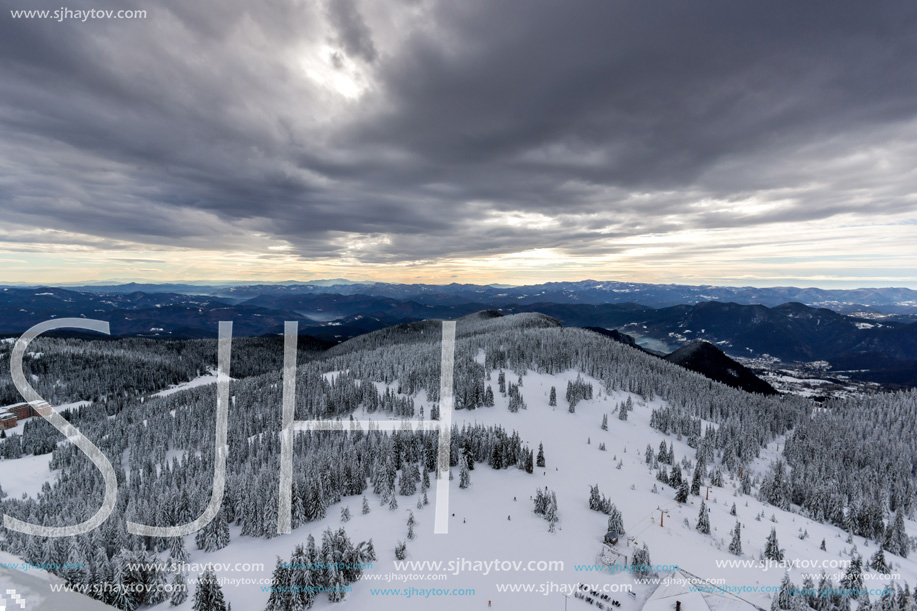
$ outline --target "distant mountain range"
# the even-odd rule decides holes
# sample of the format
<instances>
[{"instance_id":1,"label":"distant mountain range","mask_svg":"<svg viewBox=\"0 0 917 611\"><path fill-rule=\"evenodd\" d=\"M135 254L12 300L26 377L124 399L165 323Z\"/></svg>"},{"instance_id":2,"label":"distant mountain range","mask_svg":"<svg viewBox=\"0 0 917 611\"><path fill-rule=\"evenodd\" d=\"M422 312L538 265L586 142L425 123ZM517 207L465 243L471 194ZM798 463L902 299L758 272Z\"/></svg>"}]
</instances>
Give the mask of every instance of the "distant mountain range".
<instances>
[{"instance_id":1,"label":"distant mountain range","mask_svg":"<svg viewBox=\"0 0 917 611\"><path fill-rule=\"evenodd\" d=\"M299 283L239 285L143 284L94 285L68 288L80 291L98 293L170 293L204 295L226 299L236 304L251 299L327 293L381 297L430 305L454 304L462 301L494 305L508 303L610 304L635 303L656 308L712 301L775 306L790 302L797 302L816 307L825 307L842 312L872 311L889 314L917 314L917 291L905 288L822 289L814 288L779 287L760 288L699 285L653 284L607 281L554 282L528 286L454 284L442 285L418 284L363 283L336 279Z\"/></svg>"},{"instance_id":2,"label":"distant mountain range","mask_svg":"<svg viewBox=\"0 0 917 611\"><path fill-rule=\"evenodd\" d=\"M486 309L506 314L538 311L568 326L614 329L634 337L635 343L665 355L695 341L707 341L732 357L775 358L785 363L827 361L832 371L885 384L917 386L917 316L876 312L907 311L917 300L917 292L906 289L859 289L847 291L825 291L818 289L748 289L586 282L511 288L467 285L330 284L254 285L235 287L204 287L189 285L168 285L174 291L137 291L138 284L76 290L57 288L0 288L0 334L18 335L33 325L52 318L81 317L109 320L114 335L166 338L215 338L218 321L232 320L237 337L281 334L285 320L299 320L300 332L334 343L395 325L429 319L454 319ZM776 300L780 294L803 294L811 299L833 299L858 316L797 302L781 303L774 306L696 299L730 295ZM192 294L180 292L185 288L219 294ZM657 305L678 298L686 301L675 305ZM855 304L847 299L861 299L868 304ZM651 301L654 306L624 299ZM615 302L595 304L602 297Z\"/></svg>"}]
</instances>

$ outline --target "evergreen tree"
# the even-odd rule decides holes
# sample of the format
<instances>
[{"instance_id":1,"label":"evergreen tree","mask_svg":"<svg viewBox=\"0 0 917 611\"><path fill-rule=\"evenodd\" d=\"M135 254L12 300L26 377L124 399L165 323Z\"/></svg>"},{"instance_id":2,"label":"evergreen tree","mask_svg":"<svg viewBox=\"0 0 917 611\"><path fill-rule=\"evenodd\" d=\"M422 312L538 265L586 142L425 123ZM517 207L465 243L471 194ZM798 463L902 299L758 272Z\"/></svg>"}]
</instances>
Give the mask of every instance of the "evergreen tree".
<instances>
[{"instance_id":1,"label":"evergreen tree","mask_svg":"<svg viewBox=\"0 0 917 611\"><path fill-rule=\"evenodd\" d=\"M690 493L695 496L700 495L700 490L702 485L703 473L703 468L702 464L699 460L695 467L693 475L691 484Z\"/></svg>"},{"instance_id":2,"label":"evergreen tree","mask_svg":"<svg viewBox=\"0 0 917 611\"><path fill-rule=\"evenodd\" d=\"M869 567L881 574L887 574L891 572L891 570L886 560L883 549L879 548L871 558L869 563Z\"/></svg>"},{"instance_id":3,"label":"evergreen tree","mask_svg":"<svg viewBox=\"0 0 917 611\"><path fill-rule=\"evenodd\" d=\"M556 406L557 404L556 388L553 385L550 390L549 402L549 406Z\"/></svg>"},{"instance_id":4,"label":"evergreen tree","mask_svg":"<svg viewBox=\"0 0 917 611\"><path fill-rule=\"evenodd\" d=\"M639 579L645 579L649 577L653 574L649 550L644 542L642 548L636 548L633 555L634 573L635 577Z\"/></svg>"},{"instance_id":5,"label":"evergreen tree","mask_svg":"<svg viewBox=\"0 0 917 611\"><path fill-rule=\"evenodd\" d=\"M686 481L682 480L679 485L675 498L676 502L681 503L687 502L688 496L688 486Z\"/></svg>"},{"instance_id":6,"label":"evergreen tree","mask_svg":"<svg viewBox=\"0 0 917 611\"><path fill-rule=\"evenodd\" d=\"M169 556L174 563L183 563L188 561L189 555L185 547L183 537L172 537L169 541Z\"/></svg>"},{"instance_id":7,"label":"evergreen tree","mask_svg":"<svg viewBox=\"0 0 917 611\"><path fill-rule=\"evenodd\" d=\"M470 485L470 479L468 466L465 451L460 451L459 466L460 472L459 481L460 479L459 488L464 489Z\"/></svg>"},{"instance_id":8,"label":"evergreen tree","mask_svg":"<svg viewBox=\"0 0 917 611\"><path fill-rule=\"evenodd\" d=\"M741 534L741 525L737 521L732 533L732 539L729 546L729 552L734 555L742 555Z\"/></svg>"},{"instance_id":9,"label":"evergreen tree","mask_svg":"<svg viewBox=\"0 0 917 611\"><path fill-rule=\"evenodd\" d=\"M766 541L764 552L764 556L766 559L778 562L782 561L784 558L783 550L780 549L777 538L776 529L772 527L771 531Z\"/></svg>"},{"instance_id":10,"label":"evergreen tree","mask_svg":"<svg viewBox=\"0 0 917 611\"><path fill-rule=\"evenodd\" d=\"M203 528L196 533L195 542L199 549L205 552L211 552L219 550L227 546L230 540L229 528L221 508L213 520Z\"/></svg>"},{"instance_id":11,"label":"evergreen tree","mask_svg":"<svg viewBox=\"0 0 917 611\"><path fill-rule=\"evenodd\" d=\"M601 424L601 429L607 431L608 429L608 417L607 413L602 415L603 416Z\"/></svg>"},{"instance_id":12,"label":"evergreen tree","mask_svg":"<svg viewBox=\"0 0 917 611\"><path fill-rule=\"evenodd\" d=\"M704 500L701 504L697 521L696 530L703 534L710 534L710 529L709 516Z\"/></svg>"},{"instance_id":13,"label":"evergreen tree","mask_svg":"<svg viewBox=\"0 0 917 611\"><path fill-rule=\"evenodd\" d=\"M312 607L316 594L314 588L314 577L316 573L313 565L314 551L314 540L310 534L311 544L311 549L304 548L301 543L295 547L291 557L289 574L290 592L289 599L293 610L307 609Z\"/></svg>"},{"instance_id":14,"label":"evergreen tree","mask_svg":"<svg viewBox=\"0 0 917 611\"><path fill-rule=\"evenodd\" d=\"M545 459L542 443L539 443L539 446L536 461L536 466L544 468L546 464Z\"/></svg>"},{"instance_id":15,"label":"evergreen tree","mask_svg":"<svg viewBox=\"0 0 917 611\"><path fill-rule=\"evenodd\" d=\"M291 598L291 569L278 556L276 559L275 568L272 574L270 594L264 611L289 611L292 609Z\"/></svg>"},{"instance_id":16,"label":"evergreen tree","mask_svg":"<svg viewBox=\"0 0 917 611\"><path fill-rule=\"evenodd\" d=\"M841 581L841 588L848 590L862 591L863 587L862 564L862 558L856 553L852 559Z\"/></svg>"},{"instance_id":17,"label":"evergreen tree","mask_svg":"<svg viewBox=\"0 0 917 611\"><path fill-rule=\"evenodd\" d=\"M370 508L366 496L363 496L362 503L362 514L364 515L369 513L370 512Z\"/></svg>"},{"instance_id":18,"label":"evergreen tree","mask_svg":"<svg viewBox=\"0 0 917 611\"><path fill-rule=\"evenodd\" d=\"M894 519L886 529L882 546L886 550L903 558L907 558L909 550L909 541L906 532L904 522L904 516L901 507L896 510Z\"/></svg>"},{"instance_id":19,"label":"evergreen tree","mask_svg":"<svg viewBox=\"0 0 917 611\"><path fill-rule=\"evenodd\" d=\"M212 567L208 565L198 583L193 598L193 611L228 611L228 607L225 601L222 590L213 571Z\"/></svg>"},{"instance_id":20,"label":"evergreen tree","mask_svg":"<svg viewBox=\"0 0 917 611\"><path fill-rule=\"evenodd\" d=\"M174 573L171 582L171 589L170 606L178 606L183 604L188 598L188 587L183 572L179 570Z\"/></svg>"}]
</instances>

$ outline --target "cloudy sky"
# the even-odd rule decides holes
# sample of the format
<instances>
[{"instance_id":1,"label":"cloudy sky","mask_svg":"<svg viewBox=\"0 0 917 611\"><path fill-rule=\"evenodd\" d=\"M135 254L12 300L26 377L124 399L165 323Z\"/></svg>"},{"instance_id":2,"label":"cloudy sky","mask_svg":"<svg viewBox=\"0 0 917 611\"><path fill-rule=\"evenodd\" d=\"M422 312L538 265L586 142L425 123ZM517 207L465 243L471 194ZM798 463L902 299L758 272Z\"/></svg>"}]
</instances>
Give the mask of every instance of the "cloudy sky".
<instances>
[{"instance_id":1,"label":"cloudy sky","mask_svg":"<svg viewBox=\"0 0 917 611\"><path fill-rule=\"evenodd\" d=\"M600 0L179 0L66 2L68 9L146 10L143 19L14 19L12 9L60 9L43 0L0 0L0 283L53 283L110 280L275 280L341 277L395 281L524 283L587 278L658 282L826 286L917 286L917 4L909 2L783 2Z\"/></svg>"}]
</instances>

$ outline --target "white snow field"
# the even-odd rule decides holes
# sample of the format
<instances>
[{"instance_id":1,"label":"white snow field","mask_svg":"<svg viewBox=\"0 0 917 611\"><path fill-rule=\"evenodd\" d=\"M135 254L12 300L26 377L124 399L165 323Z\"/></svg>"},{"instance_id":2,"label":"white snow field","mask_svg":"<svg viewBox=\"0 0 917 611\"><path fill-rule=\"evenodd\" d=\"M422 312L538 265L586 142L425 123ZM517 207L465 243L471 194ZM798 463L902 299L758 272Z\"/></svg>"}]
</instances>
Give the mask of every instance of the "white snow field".
<instances>
[{"instance_id":1,"label":"white snow field","mask_svg":"<svg viewBox=\"0 0 917 611\"><path fill-rule=\"evenodd\" d=\"M111 611L112 607L103 604L87 596L73 592L52 590L52 585L59 586L65 584L63 579L36 568L9 568L15 565L19 565L22 561L14 556L0 551L0 611L95 611Z\"/></svg>"},{"instance_id":2,"label":"white snow field","mask_svg":"<svg viewBox=\"0 0 917 611\"><path fill-rule=\"evenodd\" d=\"M623 611L675 609L673 599L682 601L682 610L768 608L773 593L759 590L780 584L784 569L718 565L738 560L756 563L773 526L787 559L817 563L849 560L852 547L841 530L774 508L736 492L732 480L709 492L711 534L703 535L694 530L702 495L679 507L672 488L658 482L643 458L648 443L657 451L661 441L674 444L676 460L695 457L694 449L649 427L650 411L662 401L646 404L637 396L619 392L606 394L599 381L583 376L596 389L594 399L581 401L571 415L563 396L567 383L579 374L571 370L559 375L526 374L520 389L528 408L512 414L497 389L497 372L492 375L496 407L453 412L454 423L502 424L509 432L516 431L536 451L542 441L547 464L530 475L516 468L499 471L478 464L471 473L471 487L460 490L457 467L449 494L449 534L433 535L435 484L429 493L430 505L417 510L417 497L397 497L399 507L394 511L380 504L380 497L367 493L371 512L361 515L361 497L346 497L340 505L329 507L326 518L269 540L239 536L239 527L231 525L232 541L227 548L208 554L195 549L193 534L185 539L193 564L214 564L225 595L235 611L261 611L267 602L270 580L277 556L287 562L294 547L312 534L320 544L323 530L343 526L354 543L372 538L378 559L341 603L333 604L320 594L313 609L370 609L381 611L411 609L466 610L470 609L582 611L599 608L569 594L579 582L598 588L632 588L635 597L625 591L607 592ZM648 546L653 564L673 566L726 587L759 588L738 594L740 598L703 595L669 584L670 597L655 585L638 583L627 573L595 572L608 517L588 508L589 485L596 485L622 512L627 536L616 547L629 560L635 544ZM409 509L417 518L416 539L407 541L407 560L464 564L464 568L396 568L393 549L406 535ZM556 533L549 533L547 522L533 513L532 494L545 485L556 492L560 519ZM0 462L0 481L7 492L26 491L10 477L30 459ZM894 571L913 586L917 581L917 562L887 554ZM742 529L742 556L732 556L727 549L736 518L729 514L734 502ZM627 421L620 421L612 410L629 396L636 404ZM777 439L752 467L760 473L777 453ZM821 565L789 572L795 586L801 587L803 573L821 573ZM857 537L854 544L866 561L878 547ZM880 588L890 580L867 574L866 587ZM539 570L528 562L562 563L562 570ZM193 596L177 608L165 603L153 608L191 611ZM548 407L549 387L557 387L558 407ZM415 398L416 407L430 413L424 394ZM348 505L352 518L344 525L340 519L340 510ZM509 571L493 561L522 563ZM824 567L837 581L843 568ZM487 563L488 569L476 570L472 563ZM608 432L599 427L607 412ZM916 534L914 524L907 521L908 534ZM516 382L516 375L507 372L507 382ZM667 511L661 527L659 507ZM818 549L823 538L828 551Z\"/></svg>"}]
</instances>

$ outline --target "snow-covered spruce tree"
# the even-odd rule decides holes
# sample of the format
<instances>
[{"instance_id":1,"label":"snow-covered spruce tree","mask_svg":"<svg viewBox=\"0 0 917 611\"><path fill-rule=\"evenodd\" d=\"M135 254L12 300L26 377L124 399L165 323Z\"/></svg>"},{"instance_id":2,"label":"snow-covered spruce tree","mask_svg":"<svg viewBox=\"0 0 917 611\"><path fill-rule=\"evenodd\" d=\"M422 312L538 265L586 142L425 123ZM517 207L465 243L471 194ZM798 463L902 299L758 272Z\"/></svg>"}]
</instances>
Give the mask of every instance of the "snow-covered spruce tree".
<instances>
[{"instance_id":1,"label":"snow-covered spruce tree","mask_svg":"<svg viewBox=\"0 0 917 611\"><path fill-rule=\"evenodd\" d=\"M551 534L555 532L556 524L559 520L556 497L556 493L552 491L551 496L546 508L545 518L548 522L549 525L548 530Z\"/></svg>"},{"instance_id":2,"label":"snow-covered spruce tree","mask_svg":"<svg viewBox=\"0 0 917 611\"><path fill-rule=\"evenodd\" d=\"M370 512L370 508L366 496L363 496L362 503L362 514L364 515L369 513Z\"/></svg>"},{"instance_id":3,"label":"snow-covered spruce tree","mask_svg":"<svg viewBox=\"0 0 917 611\"><path fill-rule=\"evenodd\" d=\"M698 461L695 467L695 469L692 477L692 481L690 489L690 493L695 496L700 495L700 490L703 483L703 467L702 462Z\"/></svg>"},{"instance_id":4,"label":"snow-covered spruce tree","mask_svg":"<svg viewBox=\"0 0 917 611\"><path fill-rule=\"evenodd\" d=\"M681 503L687 502L688 498L688 483L683 479L680 483L677 491L675 497L676 502Z\"/></svg>"},{"instance_id":5,"label":"snow-covered spruce tree","mask_svg":"<svg viewBox=\"0 0 917 611\"><path fill-rule=\"evenodd\" d=\"M884 550L880 547L871 558L869 562L869 567L881 574L887 574L891 572L890 568L885 557Z\"/></svg>"},{"instance_id":6,"label":"snow-covered spruce tree","mask_svg":"<svg viewBox=\"0 0 917 611\"><path fill-rule=\"evenodd\" d=\"M293 607L293 591L291 587L291 567L278 556L277 556L274 570L272 574L270 592L264 611L290 611Z\"/></svg>"},{"instance_id":7,"label":"snow-covered spruce tree","mask_svg":"<svg viewBox=\"0 0 917 611\"><path fill-rule=\"evenodd\" d=\"M737 521L735 526L732 532L732 539L728 548L730 553L737 556L742 554L741 535L741 524Z\"/></svg>"},{"instance_id":8,"label":"snow-covered spruce tree","mask_svg":"<svg viewBox=\"0 0 917 611\"><path fill-rule=\"evenodd\" d=\"M653 573L649 550L644 542L642 548L636 548L633 555L634 575L637 579L645 579L651 577Z\"/></svg>"},{"instance_id":9,"label":"snow-covered spruce tree","mask_svg":"<svg viewBox=\"0 0 917 611\"><path fill-rule=\"evenodd\" d=\"M623 516L614 503L612 503L608 509L609 519L608 517L607 527L609 531L613 531L622 534L626 533L623 521Z\"/></svg>"},{"instance_id":10,"label":"snow-covered spruce tree","mask_svg":"<svg viewBox=\"0 0 917 611\"><path fill-rule=\"evenodd\" d=\"M777 609L790 611L797 608L798 603L803 602L804 598L798 593L796 588L790 579L789 574L785 573L780 585L779 590L772 602L772 607Z\"/></svg>"},{"instance_id":11,"label":"snow-covered spruce tree","mask_svg":"<svg viewBox=\"0 0 917 611\"><path fill-rule=\"evenodd\" d=\"M703 534L710 534L710 528L709 517L705 502L702 499L698 516L696 528L697 531Z\"/></svg>"},{"instance_id":12,"label":"snow-covered spruce tree","mask_svg":"<svg viewBox=\"0 0 917 611\"><path fill-rule=\"evenodd\" d=\"M545 459L543 445L540 441L536 461L536 466L544 468L546 464Z\"/></svg>"},{"instance_id":13,"label":"snow-covered spruce tree","mask_svg":"<svg viewBox=\"0 0 917 611\"><path fill-rule=\"evenodd\" d=\"M549 406L553 407L557 405L557 399L556 388L552 385L550 389L549 402Z\"/></svg>"},{"instance_id":14,"label":"snow-covered spruce tree","mask_svg":"<svg viewBox=\"0 0 917 611\"><path fill-rule=\"evenodd\" d=\"M406 545L404 541L400 541L396 543L395 552L395 558L398 560L404 560L406 556Z\"/></svg>"},{"instance_id":15,"label":"snow-covered spruce tree","mask_svg":"<svg viewBox=\"0 0 917 611\"><path fill-rule=\"evenodd\" d=\"M196 547L205 552L211 552L216 551L225 547L229 544L230 538L229 528L221 509L213 520L203 528L197 532L195 539Z\"/></svg>"},{"instance_id":16,"label":"snow-covered spruce tree","mask_svg":"<svg viewBox=\"0 0 917 611\"><path fill-rule=\"evenodd\" d=\"M468 464L465 451L460 451L459 466L459 487L462 489L466 489L470 484L470 478Z\"/></svg>"},{"instance_id":17,"label":"snow-covered spruce tree","mask_svg":"<svg viewBox=\"0 0 917 611\"><path fill-rule=\"evenodd\" d=\"M778 562L783 560L784 558L783 550L780 549L777 538L776 529L772 527L770 534L767 538L764 550L764 556L766 559Z\"/></svg>"},{"instance_id":18,"label":"snow-covered spruce tree","mask_svg":"<svg viewBox=\"0 0 917 611\"><path fill-rule=\"evenodd\" d=\"M170 582L172 590L171 592L170 603L171 606L178 606L183 604L188 598L188 589L186 580L183 572L179 570L174 573Z\"/></svg>"},{"instance_id":19,"label":"snow-covered spruce tree","mask_svg":"<svg viewBox=\"0 0 917 611\"><path fill-rule=\"evenodd\" d=\"M856 553L851 560L845 573L841 581L841 585L842 589L859 591L863 590L864 582L862 572L862 558Z\"/></svg>"},{"instance_id":20,"label":"snow-covered spruce tree","mask_svg":"<svg viewBox=\"0 0 917 611\"><path fill-rule=\"evenodd\" d=\"M413 512L409 511L409 516L407 522L408 531L407 534L407 539L412 540L415 538L414 527L416 525L416 521Z\"/></svg>"},{"instance_id":21,"label":"snow-covered spruce tree","mask_svg":"<svg viewBox=\"0 0 917 611\"><path fill-rule=\"evenodd\" d=\"M208 565L198 582L193 599L192 611L228 611L228 607L221 588L212 567Z\"/></svg>"},{"instance_id":22,"label":"snow-covered spruce tree","mask_svg":"<svg viewBox=\"0 0 917 611\"><path fill-rule=\"evenodd\" d=\"M169 541L169 557L173 563L183 563L188 561L189 555L184 544L184 537L172 537Z\"/></svg>"},{"instance_id":23,"label":"snow-covered spruce tree","mask_svg":"<svg viewBox=\"0 0 917 611\"><path fill-rule=\"evenodd\" d=\"M886 550L903 558L907 558L909 550L909 541L905 530L903 510L900 506L895 513L894 519L891 520L885 532L882 547Z\"/></svg>"},{"instance_id":24,"label":"snow-covered spruce tree","mask_svg":"<svg viewBox=\"0 0 917 611\"><path fill-rule=\"evenodd\" d=\"M603 415L601 425L601 429L607 431L608 429L608 417L607 413Z\"/></svg>"},{"instance_id":25,"label":"snow-covered spruce tree","mask_svg":"<svg viewBox=\"0 0 917 611\"><path fill-rule=\"evenodd\" d=\"M289 565L290 569L289 576L289 582L291 595L289 599L291 604L290 609L308 609L313 605L316 594L314 587L314 577L316 573L313 565L315 560L314 539L310 535L311 543L308 550L300 543L294 548Z\"/></svg>"},{"instance_id":26,"label":"snow-covered spruce tree","mask_svg":"<svg viewBox=\"0 0 917 611\"><path fill-rule=\"evenodd\" d=\"M601 500L599 490L597 485L593 486L590 486L589 507L592 510L597 511L601 511Z\"/></svg>"}]
</instances>

